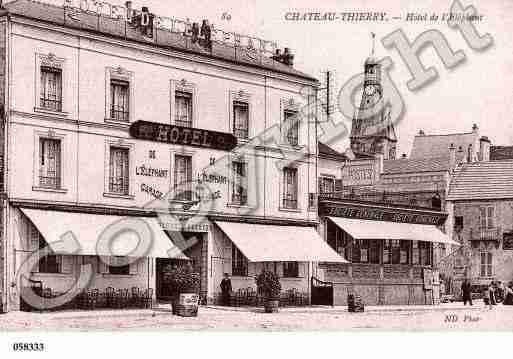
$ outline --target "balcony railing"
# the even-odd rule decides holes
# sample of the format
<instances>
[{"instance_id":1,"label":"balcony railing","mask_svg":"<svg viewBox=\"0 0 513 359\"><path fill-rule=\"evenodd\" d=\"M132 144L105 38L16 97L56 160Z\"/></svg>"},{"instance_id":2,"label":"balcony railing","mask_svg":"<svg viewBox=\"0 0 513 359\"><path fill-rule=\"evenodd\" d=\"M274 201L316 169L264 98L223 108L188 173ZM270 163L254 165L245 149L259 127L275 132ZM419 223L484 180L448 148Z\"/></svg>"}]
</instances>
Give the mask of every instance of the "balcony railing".
<instances>
[{"instance_id":1,"label":"balcony railing","mask_svg":"<svg viewBox=\"0 0 513 359\"><path fill-rule=\"evenodd\" d=\"M487 228L483 228L477 227L479 228L471 228L470 231L470 239L476 241L500 241L502 236L501 229L500 227Z\"/></svg>"}]
</instances>

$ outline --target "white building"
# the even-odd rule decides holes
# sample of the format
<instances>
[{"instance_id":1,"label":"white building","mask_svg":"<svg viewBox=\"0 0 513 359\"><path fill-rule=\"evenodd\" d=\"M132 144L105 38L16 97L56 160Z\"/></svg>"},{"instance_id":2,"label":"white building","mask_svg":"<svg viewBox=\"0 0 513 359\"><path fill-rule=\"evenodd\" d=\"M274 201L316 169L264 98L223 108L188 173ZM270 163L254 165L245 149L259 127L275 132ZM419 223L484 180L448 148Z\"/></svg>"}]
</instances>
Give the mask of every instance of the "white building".
<instances>
[{"instance_id":1,"label":"white building","mask_svg":"<svg viewBox=\"0 0 513 359\"><path fill-rule=\"evenodd\" d=\"M231 273L234 290L254 286L253 276L265 266L279 272L284 289L293 288L308 292L312 258L339 260L316 234L317 210L307 195L317 191L315 121L303 121L299 115L304 108L315 107L315 96L304 97L305 89L314 94L317 80L294 69L288 49L283 55L265 56L269 49L252 50L247 38L235 45L219 39L208 23L198 38L197 27L175 21L172 30L163 28L166 18L156 17L143 8L142 12L120 7L105 15L68 4L62 7L26 0L6 4L0 18L1 99L4 104L2 134L3 184L4 188L0 291L3 311L18 310L24 283L19 275L38 281L57 294L68 291L88 263L94 271L89 288L152 288L157 299L166 295L161 282L162 267L188 256L201 274L201 297L213 301L223 273ZM121 234L119 249L108 250L95 244L102 231L113 231L112 224L122 219L133 225L153 233L153 246L137 261L124 261L135 243L129 232ZM54 255L44 257L30 268L22 264L38 249L49 243ZM57 242L70 232L80 246L80 251L59 250ZM175 249L172 259L167 250Z\"/></svg>"}]
</instances>

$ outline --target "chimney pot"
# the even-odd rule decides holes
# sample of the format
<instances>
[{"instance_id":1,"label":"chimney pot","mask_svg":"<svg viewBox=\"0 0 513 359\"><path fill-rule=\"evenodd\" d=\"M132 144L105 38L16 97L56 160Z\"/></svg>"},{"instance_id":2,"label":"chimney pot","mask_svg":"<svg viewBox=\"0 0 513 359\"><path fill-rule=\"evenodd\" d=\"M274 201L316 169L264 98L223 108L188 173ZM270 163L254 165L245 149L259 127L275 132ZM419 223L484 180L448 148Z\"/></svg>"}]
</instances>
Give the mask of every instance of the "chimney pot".
<instances>
[{"instance_id":1,"label":"chimney pot","mask_svg":"<svg viewBox=\"0 0 513 359\"><path fill-rule=\"evenodd\" d=\"M425 134L425 133L422 129L420 130L419 131L419 136L424 136Z\"/></svg>"}]
</instances>

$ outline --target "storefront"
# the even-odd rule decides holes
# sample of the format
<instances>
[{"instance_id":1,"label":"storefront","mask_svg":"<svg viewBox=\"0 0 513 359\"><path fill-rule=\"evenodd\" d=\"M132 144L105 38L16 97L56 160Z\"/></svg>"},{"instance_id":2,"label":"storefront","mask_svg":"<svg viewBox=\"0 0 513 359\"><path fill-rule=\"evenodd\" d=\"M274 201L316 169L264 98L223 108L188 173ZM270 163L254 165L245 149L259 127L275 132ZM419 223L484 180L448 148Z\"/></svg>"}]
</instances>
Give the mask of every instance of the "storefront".
<instances>
[{"instance_id":1,"label":"storefront","mask_svg":"<svg viewBox=\"0 0 513 359\"><path fill-rule=\"evenodd\" d=\"M334 283L334 305L346 305L347 294L355 293L361 296L366 305L437 304L439 296L439 281L437 269L437 260L433 247L434 242L446 245L455 243L437 227L444 224L447 214L440 212L417 208L408 208L387 204L365 203L361 201L342 200L338 201L320 201L321 230L328 244L338 253L350 262L349 264L333 264L321 263L315 275L321 280Z\"/></svg>"},{"instance_id":2,"label":"storefront","mask_svg":"<svg viewBox=\"0 0 513 359\"><path fill-rule=\"evenodd\" d=\"M224 273L230 274L232 279L232 285L234 292L245 289L256 290L255 276L263 270L273 271L279 276L282 287L282 292L295 291L302 294L309 301L311 289L310 280L314 264L319 261L334 263L348 263L325 243L312 226L266 224L216 221L212 233L214 238L213 243L213 250L211 258L212 266L211 280L213 287L214 299L220 294L219 284Z\"/></svg>"}]
</instances>

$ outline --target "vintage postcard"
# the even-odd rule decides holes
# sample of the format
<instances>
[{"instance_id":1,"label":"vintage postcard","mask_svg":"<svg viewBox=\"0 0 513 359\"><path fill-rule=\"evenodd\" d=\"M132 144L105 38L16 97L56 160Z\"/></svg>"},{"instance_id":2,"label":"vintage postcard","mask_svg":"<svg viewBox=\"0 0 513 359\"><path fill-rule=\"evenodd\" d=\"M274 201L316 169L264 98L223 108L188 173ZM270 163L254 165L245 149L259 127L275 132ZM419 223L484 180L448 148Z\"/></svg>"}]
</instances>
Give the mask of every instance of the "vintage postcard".
<instances>
[{"instance_id":1,"label":"vintage postcard","mask_svg":"<svg viewBox=\"0 0 513 359\"><path fill-rule=\"evenodd\" d=\"M1 333L51 331L304 331L399 330L476 331L513 329L513 140L512 104L513 56L513 2L506 0L361 1L224 1L186 0L179 2L152 0L16 0L0 2L0 329ZM44 341L10 341L10 353L46 351Z\"/></svg>"}]
</instances>

